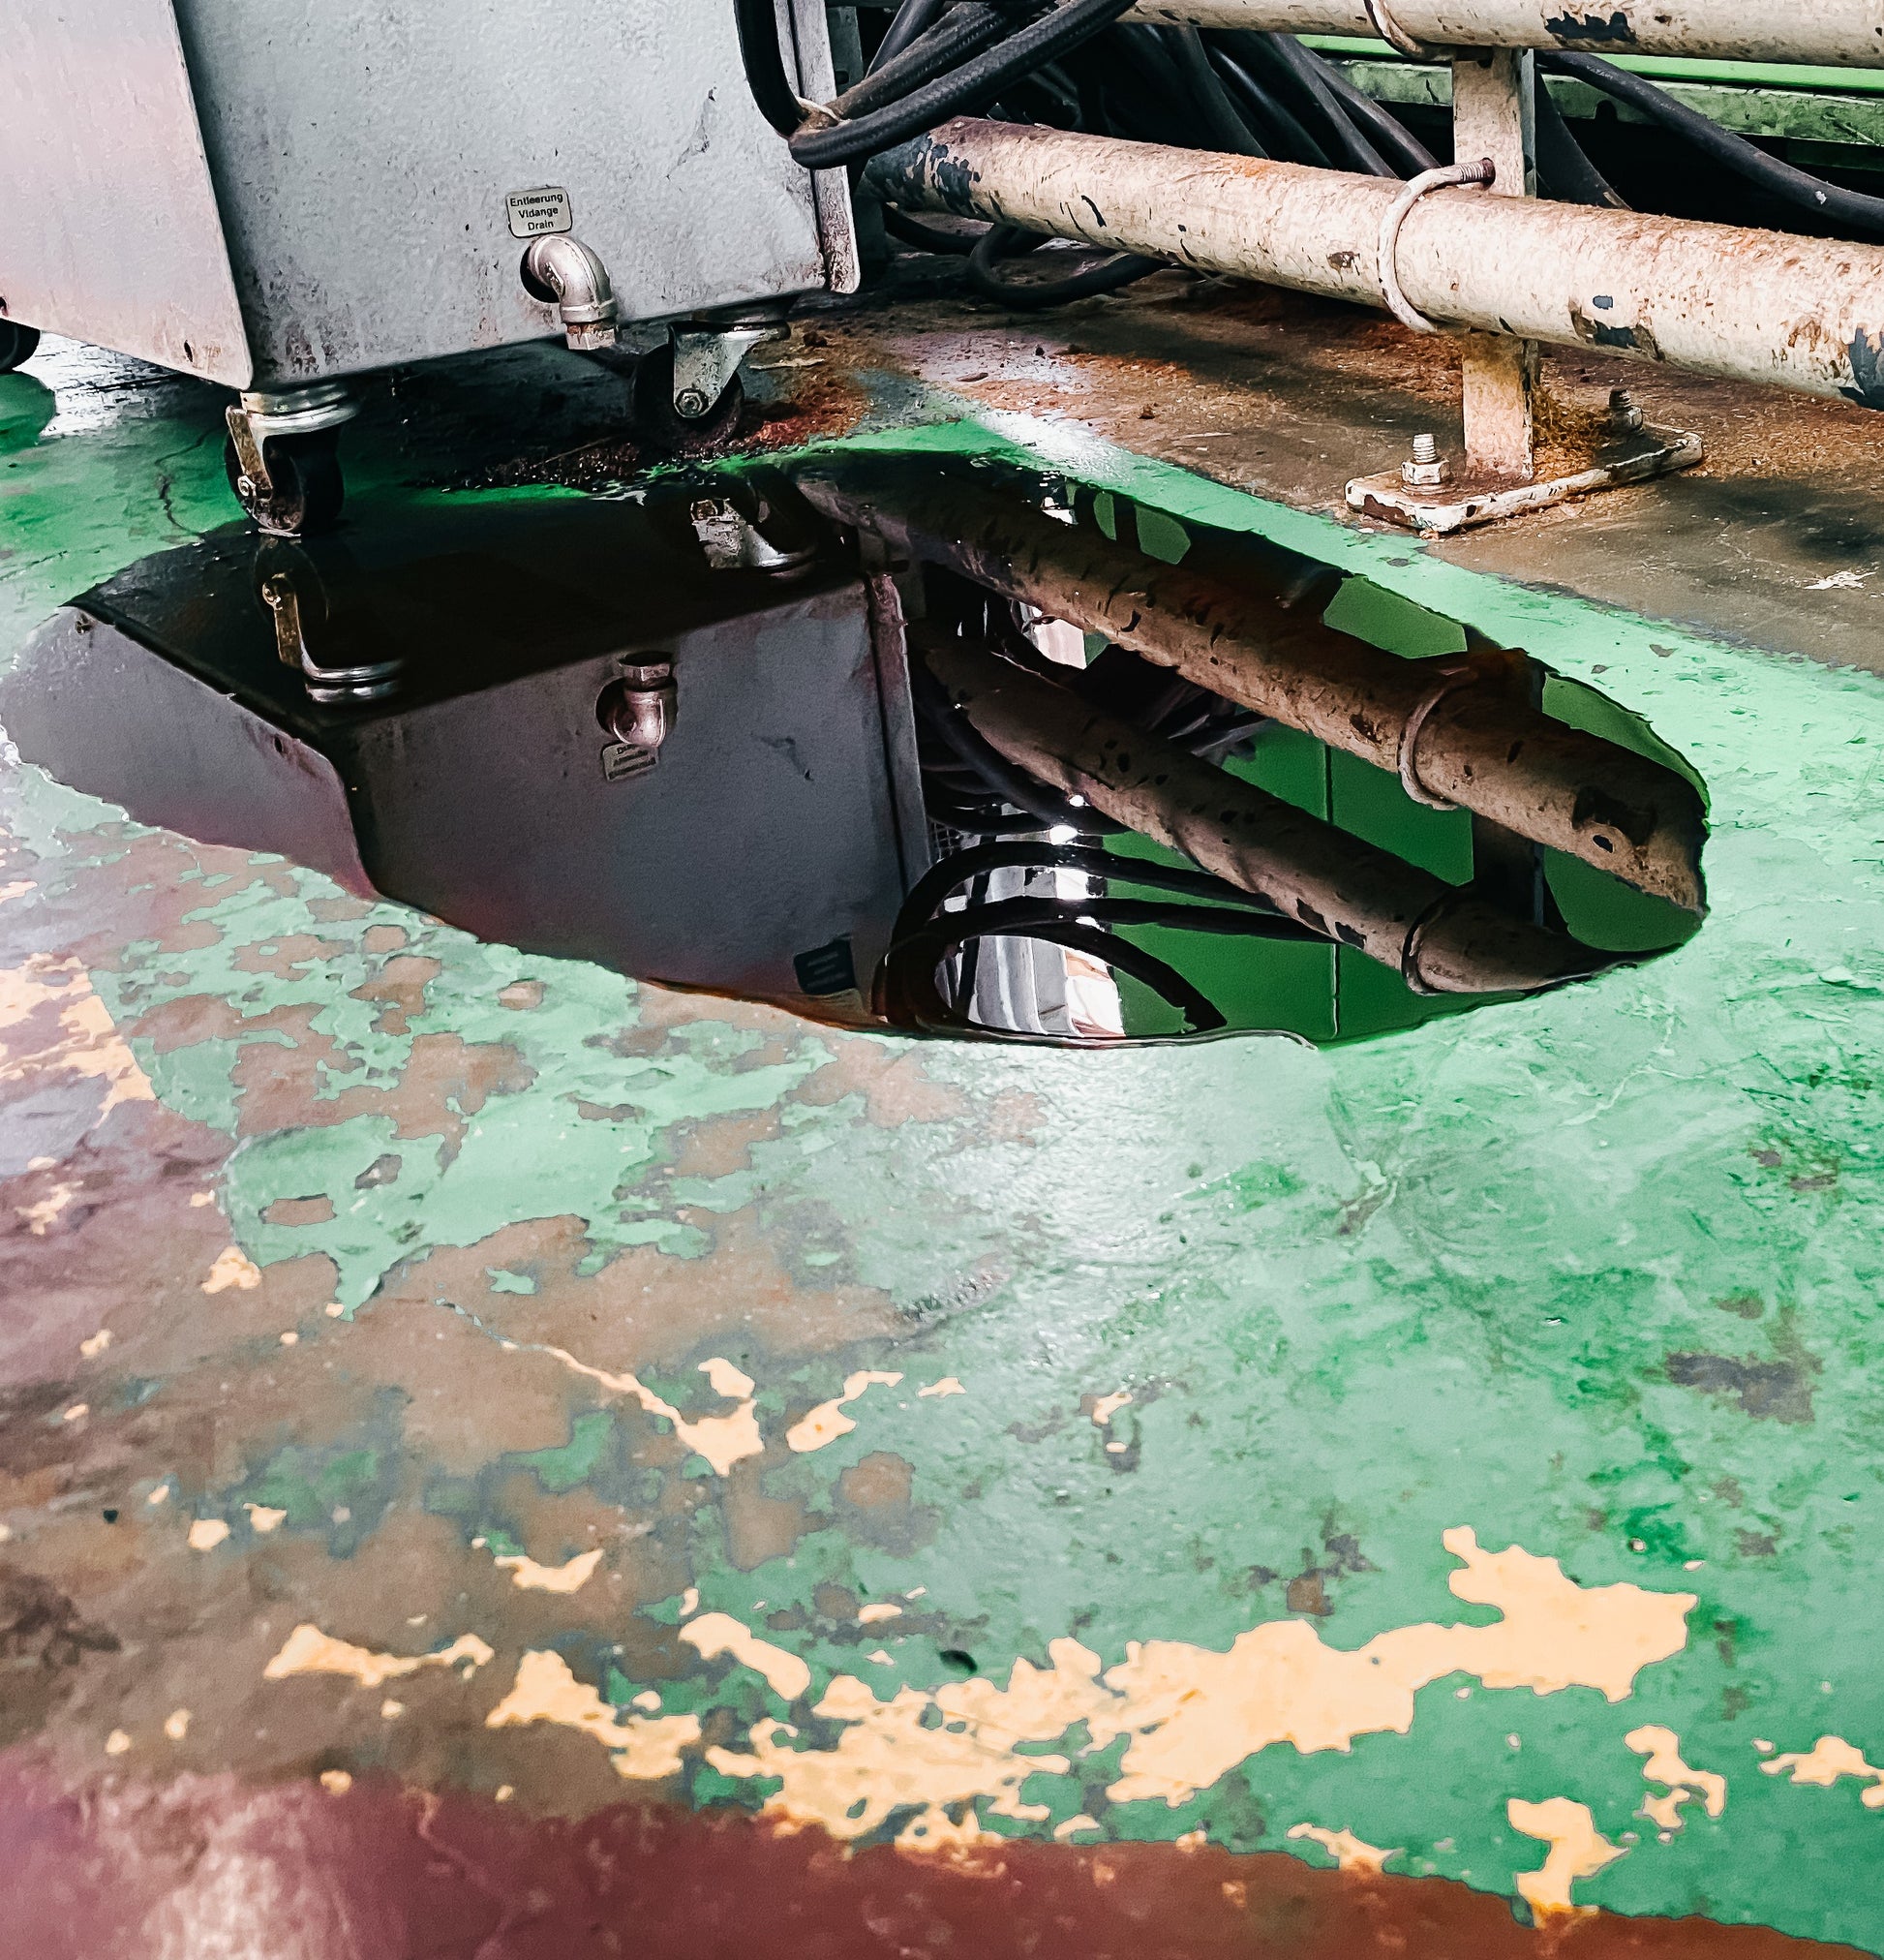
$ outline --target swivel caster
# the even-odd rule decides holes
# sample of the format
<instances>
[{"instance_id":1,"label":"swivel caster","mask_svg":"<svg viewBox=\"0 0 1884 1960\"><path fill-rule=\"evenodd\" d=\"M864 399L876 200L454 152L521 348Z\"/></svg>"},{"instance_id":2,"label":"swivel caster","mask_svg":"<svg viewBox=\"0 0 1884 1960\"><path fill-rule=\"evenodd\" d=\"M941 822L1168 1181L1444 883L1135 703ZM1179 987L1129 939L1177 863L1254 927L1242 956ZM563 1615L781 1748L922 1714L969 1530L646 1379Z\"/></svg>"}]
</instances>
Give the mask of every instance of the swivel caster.
<instances>
[{"instance_id":1,"label":"swivel caster","mask_svg":"<svg viewBox=\"0 0 1884 1960\"><path fill-rule=\"evenodd\" d=\"M744 408L744 389L736 372L715 399L709 399L701 389L675 389L674 347L666 344L651 351L637 362L632 383L631 412L635 434L651 446L665 452L711 450L725 443L735 432Z\"/></svg>"},{"instance_id":2,"label":"swivel caster","mask_svg":"<svg viewBox=\"0 0 1884 1960\"><path fill-rule=\"evenodd\" d=\"M636 433L652 446L670 451L701 453L724 445L737 430L745 400L738 369L753 346L787 337L789 329L780 319L769 318L720 323L691 323L671 328L668 345L652 350L638 362L632 387L632 413Z\"/></svg>"},{"instance_id":3,"label":"swivel caster","mask_svg":"<svg viewBox=\"0 0 1884 1960\"><path fill-rule=\"evenodd\" d=\"M226 475L240 505L261 532L274 536L300 536L330 530L338 522L344 503L344 481L338 454L338 429L356 410L340 386L325 383L289 393L246 393L227 411L228 437L225 452Z\"/></svg>"},{"instance_id":4,"label":"swivel caster","mask_svg":"<svg viewBox=\"0 0 1884 1960\"><path fill-rule=\"evenodd\" d=\"M408 662L390 642L375 636L371 604L361 604L362 574L345 539L311 545L283 538L269 538L258 544L254 567L257 597L273 619L278 656L284 665L298 672L312 700L324 705L357 705L384 699L400 690Z\"/></svg>"},{"instance_id":5,"label":"swivel caster","mask_svg":"<svg viewBox=\"0 0 1884 1960\"><path fill-rule=\"evenodd\" d=\"M39 329L0 318L0 374L14 372L33 355L40 343Z\"/></svg>"}]
</instances>

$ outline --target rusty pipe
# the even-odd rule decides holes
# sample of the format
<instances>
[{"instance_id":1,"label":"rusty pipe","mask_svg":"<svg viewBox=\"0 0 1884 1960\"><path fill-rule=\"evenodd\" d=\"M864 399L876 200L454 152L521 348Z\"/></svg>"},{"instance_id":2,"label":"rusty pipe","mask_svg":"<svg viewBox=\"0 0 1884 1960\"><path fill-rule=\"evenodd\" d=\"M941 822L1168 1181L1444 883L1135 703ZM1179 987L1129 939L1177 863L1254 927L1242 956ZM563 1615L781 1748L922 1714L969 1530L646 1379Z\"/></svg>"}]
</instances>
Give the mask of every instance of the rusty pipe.
<instances>
[{"instance_id":1,"label":"rusty pipe","mask_svg":"<svg viewBox=\"0 0 1884 1960\"><path fill-rule=\"evenodd\" d=\"M1432 46L1558 47L1581 51L1862 67L1884 65L1884 11L1875 0L1601 0L1601 4L1573 9L1557 0L1384 0L1385 16L1409 41ZM1382 27L1363 0L1141 0L1126 18L1160 23L1191 22L1206 27L1374 37Z\"/></svg>"},{"instance_id":2,"label":"rusty pipe","mask_svg":"<svg viewBox=\"0 0 1884 1960\"><path fill-rule=\"evenodd\" d=\"M915 489L905 469L862 459L802 476L805 496L837 521L878 532L898 549L1108 639L1214 692L1397 774L1414 795L1471 810L1532 841L1564 850L1641 889L1698 912L1706 902L1699 862L1706 828L1699 796L1689 781L1673 770L1543 715L1508 687L1509 658L1490 649L1462 676L1451 662L1405 661L1324 625L1314 608L1296 607L1248 582L1153 560L1084 527L1066 527L1018 497L936 473Z\"/></svg>"},{"instance_id":3,"label":"rusty pipe","mask_svg":"<svg viewBox=\"0 0 1884 1960\"><path fill-rule=\"evenodd\" d=\"M1453 327L1582 349L1884 409L1884 248L1462 190L1425 198L1408 217L1395 248L1398 282L1418 313ZM948 212L1368 305L1386 306L1379 266L1381 222L1403 188L1397 180L962 117L871 162L866 176L875 192L899 207Z\"/></svg>"},{"instance_id":4,"label":"rusty pipe","mask_svg":"<svg viewBox=\"0 0 1884 1960\"><path fill-rule=\"evenodd\" d=\"M1402 974L1415 992L1455 995L1531 993L1587 976L1619 959L1513 915L1109 715L958 639L918 625L908 631L913 653L925 659L980 734L1015 764L1243 889L1265 898L1282 913Z\"/></svg>"}]
</instances>

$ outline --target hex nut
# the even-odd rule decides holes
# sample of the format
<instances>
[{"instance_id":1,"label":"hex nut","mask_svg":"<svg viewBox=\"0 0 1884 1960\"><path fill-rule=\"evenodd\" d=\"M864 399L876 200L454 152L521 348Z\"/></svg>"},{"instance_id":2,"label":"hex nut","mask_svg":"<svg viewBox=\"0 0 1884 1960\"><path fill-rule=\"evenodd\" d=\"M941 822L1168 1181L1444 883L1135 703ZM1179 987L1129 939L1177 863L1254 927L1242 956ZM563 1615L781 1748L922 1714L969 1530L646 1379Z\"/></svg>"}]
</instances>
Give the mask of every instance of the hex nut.
<instances>
[{"instance_id":1,"label":"hex nut","mask_svg":"<svg viewBox=\"0 0 1884 1960\"><path fill-rule=\"evenodd\" d=\"M1410 487L1420 488L1439 487L1450 481L1451 474L1449 462L1443 456L1430 463L1410 461L1402 465L1403 481Z\"/></svg>"}]
</instances>

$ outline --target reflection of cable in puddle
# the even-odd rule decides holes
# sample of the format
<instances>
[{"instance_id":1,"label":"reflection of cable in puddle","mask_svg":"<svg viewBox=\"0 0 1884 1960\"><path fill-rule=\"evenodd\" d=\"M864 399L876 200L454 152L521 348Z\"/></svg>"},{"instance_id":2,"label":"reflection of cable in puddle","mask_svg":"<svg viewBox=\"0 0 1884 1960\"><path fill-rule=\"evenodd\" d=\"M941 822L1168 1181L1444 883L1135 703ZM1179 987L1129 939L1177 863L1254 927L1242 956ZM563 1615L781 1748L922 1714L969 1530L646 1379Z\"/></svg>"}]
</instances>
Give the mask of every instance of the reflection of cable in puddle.
<instances>
[{"instance_id":1,"label":"reflection of cable in puddle","mask_svg":"<svg viewBox=\"0 0 1884 1960\"><path fill-rule=\"evenodd\" d=\"M982 843L945 859L920 880L902 908L879 974L878 1008L898 1026L1003 1034L971 1022L968 1001L945 1002L935 978L942 962L964 946L987 937L1040 939L1087 956L1140 981L1183 1015L1194 1033L1224 1028L1226 1017L1172 966L1119 935L1119 928L1162 928L1291 942L1319 938L1305 925L1280 917L1271 902L1205 873L1119 857L1092 844L1006 841ZM1019 896L989 901L986 880L997 871L1071 872L1088 882L1114 880L1165 893L1164 900L1116 900L1099 893L1079 898ZM968 903L959 909L944 909L947 899L964 884L973 886Z\"/></svg>"}]
</instances>

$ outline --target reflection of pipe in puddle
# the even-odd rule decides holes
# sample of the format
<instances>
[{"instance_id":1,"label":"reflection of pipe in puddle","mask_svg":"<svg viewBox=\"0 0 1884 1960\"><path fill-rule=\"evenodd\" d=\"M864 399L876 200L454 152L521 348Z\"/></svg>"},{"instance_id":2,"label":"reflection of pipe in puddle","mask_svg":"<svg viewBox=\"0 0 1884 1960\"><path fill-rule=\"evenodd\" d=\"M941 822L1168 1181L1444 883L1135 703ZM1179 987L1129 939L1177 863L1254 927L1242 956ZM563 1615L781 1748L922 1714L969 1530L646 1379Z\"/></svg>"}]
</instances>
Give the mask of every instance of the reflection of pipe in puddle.
<instances>
[{"instance_id":1,"label":"reflection of pipe in puddle","mask_svg":"<svg viewBox=\"0 0 1884 1960\"><path fill-rule=\"evenodd\" d=\"M971 846L931 873L906 907L879 987L879 1004L902 1026L1038 1033L1054 965L1084 983L1094 959L1109 959L1122 986L1147 988L1195 1033L1222 1028L1231 1018L1197 985L1200 971L1288 962L1273 941L1320 942L1322 961L1351 951L1389 970L1414 996L1533 993L1617 965L1626 952L1581 941L1568 928L1546 867L1552 854L1588 866L1580 908L1603 934L1602 897L1661 914L1659 946L1685 938L1703 907L1701 798L1680 771L1541 712L1545 673L1523 656L1481 645L1461 658L1414 661L1379 651L1323 619L1339 574L1271 547L1253 550L1236 568L1173 567L1077 520L1078 498L1056 509L947 475L911 488L907 473L865 461L806 479L806 495L832 517L876 535L879 560L927 567L907 631L933 812ZM1352 756L1374 766L1358 801L1400 806L1416 830L1427 810L1452 814L1471 859L1454 881L1334 823L1329 780L1320 813L1262 786L1264 751L1306 736L1324 744L1323 768ZM1084 672L1038 658L1040 618L1068 622L1109 646ZM1180 883L1092 845L1122 831L1211 874ZM1059 855L989 842L1030 823L1084 843ZM1056 1032L1075 1037L1111 1032L1077 1005L1068 987ZM1145 943L1194 942L1181 971ZM1145 686L1150 664L1180 676L1158 695ZM905 577L879 608L896 615Z\"/></svg>"},{"instance_id":2,"label":"reflection of pipe in puddle","mask_svg":"<svg viewBox=\"0 0 1884 1960\"><path fill-rule=\"evenodd\" d=\"M1325 1040L1375 1032L1496 995L1534 992L1680 942L1701 914L1702 804L1686 776L1617 709L1496 647L1405 659L1352 631L1354 583L1271 544L1137 513L1093 493L993 471L852 457L789 481L765 472L651 485L639 502L532 501L413 511L309 549L229 532L135 566L56 616L5 686L0 712L26 755L154 823L287 856L526 949L583 957L670 984L782 1000L827 1020L1090 1044L1262 1027Z\"/></svg>"}]
</instances>

